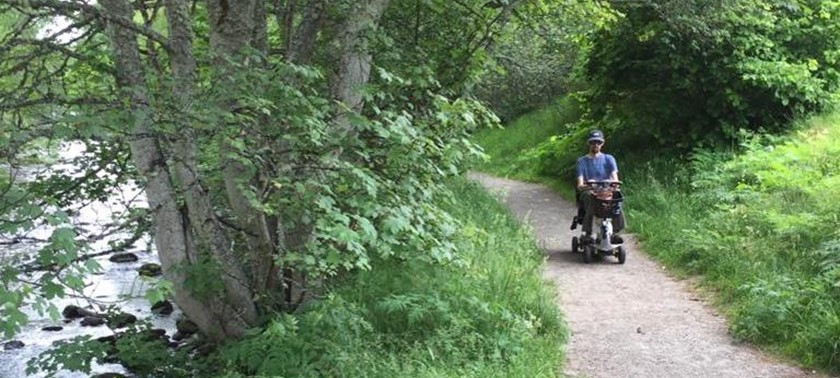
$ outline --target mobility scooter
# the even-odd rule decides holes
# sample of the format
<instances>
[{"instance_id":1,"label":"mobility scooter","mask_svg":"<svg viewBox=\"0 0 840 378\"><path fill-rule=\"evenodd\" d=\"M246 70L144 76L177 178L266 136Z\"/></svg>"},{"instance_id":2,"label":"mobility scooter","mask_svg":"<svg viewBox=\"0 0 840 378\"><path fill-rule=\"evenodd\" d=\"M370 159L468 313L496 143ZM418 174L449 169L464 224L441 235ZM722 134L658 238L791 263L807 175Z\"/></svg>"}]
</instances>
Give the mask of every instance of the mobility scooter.
<instances>
[{"instance_id":1,"label":"mobility scooter","mask_svg":"<svg viewBox=\"0 0 840 378\"><path fill-rule=\"evenodd\" d=\"M624 199L619 189L620 181L604 180L591 180L586 182L592 189L594 205L592 236L582 235L572 237L572 253L583 253L583 259L584 263L590 263L595 256L615 256L620 264L624 264L626 260L626 250L618 243L614 244L612 219L618 216L622 210L620 204ZM572 230L576 229L578 224L582 225L584 220L583 209L580 208L577 216L574 217L571 228Z\"/></svg>"}]
</instances>

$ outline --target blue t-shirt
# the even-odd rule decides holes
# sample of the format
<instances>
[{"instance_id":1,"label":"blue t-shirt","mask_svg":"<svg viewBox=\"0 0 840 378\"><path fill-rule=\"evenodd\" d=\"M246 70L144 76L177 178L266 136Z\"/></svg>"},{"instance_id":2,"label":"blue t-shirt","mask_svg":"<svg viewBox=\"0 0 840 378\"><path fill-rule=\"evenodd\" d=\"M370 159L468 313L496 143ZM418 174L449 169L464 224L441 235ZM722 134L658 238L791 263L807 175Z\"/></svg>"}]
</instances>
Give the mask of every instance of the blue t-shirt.
<instances>
[{"instance_id":1,"label":"blue t-shirt","mask_svg":"<svg viewBox=\"0 0 840 378\"><path fill-rule=\"evenodd\" d=\"M576 171L577 173L577 177L583 176L584 182L588 180L609 180L612 172L618 170L616 161L612 155L602 153L592 158L586 154L578 159Z\"/></svg>"}]
</instances>

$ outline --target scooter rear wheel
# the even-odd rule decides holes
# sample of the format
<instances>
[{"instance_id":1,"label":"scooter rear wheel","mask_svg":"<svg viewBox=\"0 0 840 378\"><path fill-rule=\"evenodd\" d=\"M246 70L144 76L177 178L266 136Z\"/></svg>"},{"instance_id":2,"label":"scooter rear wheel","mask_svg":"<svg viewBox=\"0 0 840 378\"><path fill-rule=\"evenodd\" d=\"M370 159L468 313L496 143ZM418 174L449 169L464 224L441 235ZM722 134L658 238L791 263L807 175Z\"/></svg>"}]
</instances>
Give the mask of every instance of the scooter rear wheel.
<instances>
[{"instance_id":1,"label":"scooter rear wheel","mask_svg":"<svg viewBox=\"0 0 840 378\"><path fill-rule=\"evenodd\" d=\"M620 264L624 264L626 260L626 251L622 246L618 246L620 247L617 247L617 253L618 263Z\"/></svg>"},{"instance_id":2,"label":"scooter rear wheel","mask_svg":"<svg viewBox=\"0 0 840 378\"><path fill-rule=\"evenodd\" d=\"M571 249L572 253L578 253L580 252L579 247L580 249L579 240L577 236L573 236L572 238L571 245Z\"/></svg>"}]
</instances>

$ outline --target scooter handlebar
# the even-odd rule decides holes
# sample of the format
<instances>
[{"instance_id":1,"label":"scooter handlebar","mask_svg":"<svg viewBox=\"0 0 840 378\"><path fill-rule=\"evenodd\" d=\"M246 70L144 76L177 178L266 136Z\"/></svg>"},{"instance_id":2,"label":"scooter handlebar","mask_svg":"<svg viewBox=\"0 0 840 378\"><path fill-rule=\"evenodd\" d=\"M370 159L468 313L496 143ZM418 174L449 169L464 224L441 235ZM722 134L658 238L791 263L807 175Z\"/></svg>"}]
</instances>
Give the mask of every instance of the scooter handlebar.
<instances>
[{"instance_id":1,"label":"scooter handlebar","mask_svg":"<svg viewBox=\"0 0 840 378\"><path fill-rule=\"evenodd\" d=\"M611 186L616 187L622 184L622 182L618 180L588 180L587 179L586 184L592 186L601 186L599 187Z\"/></svg>"}]
</instances>

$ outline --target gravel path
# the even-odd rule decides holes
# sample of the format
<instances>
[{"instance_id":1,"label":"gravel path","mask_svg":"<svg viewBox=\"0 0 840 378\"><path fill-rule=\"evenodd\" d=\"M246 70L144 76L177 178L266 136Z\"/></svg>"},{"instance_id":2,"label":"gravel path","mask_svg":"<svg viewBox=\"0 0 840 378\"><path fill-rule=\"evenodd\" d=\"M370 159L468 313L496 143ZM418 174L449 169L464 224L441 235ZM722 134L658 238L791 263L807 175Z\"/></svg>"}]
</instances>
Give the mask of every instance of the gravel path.
<instances>
[{"instance_id":1,"label":"gravel path","mask_svg":"<svg viewBox=\"0 0 840 378\"><path fill-rule=\"evenodd\" d=\"M748 345L738 343L728 335L724 318L695 294L688 283L671 278L652 260L640 251L632 237L625 237L628 256L625 266L617 264L612 256L597 260L590 264L583 264L581 254L571 254L570 240L573 234L568 228L576 208L546 187L473 173L469 175L492 192L496 192L518 217L531 225L540 245L548 254L544 276L556 283L560 295L558 300L571 332L564 374L569 377L661 377L666 378L707 377L814 377L820 375L774 361Z\"/></svg>"}]
</instances>

